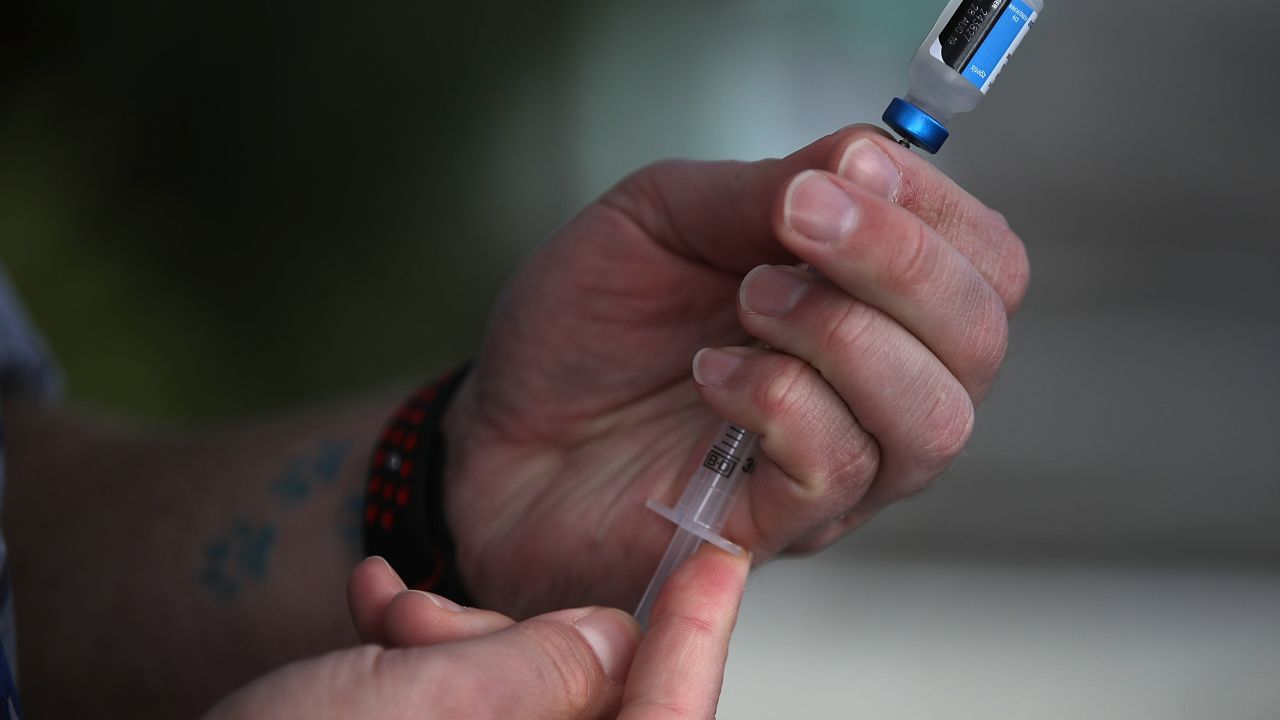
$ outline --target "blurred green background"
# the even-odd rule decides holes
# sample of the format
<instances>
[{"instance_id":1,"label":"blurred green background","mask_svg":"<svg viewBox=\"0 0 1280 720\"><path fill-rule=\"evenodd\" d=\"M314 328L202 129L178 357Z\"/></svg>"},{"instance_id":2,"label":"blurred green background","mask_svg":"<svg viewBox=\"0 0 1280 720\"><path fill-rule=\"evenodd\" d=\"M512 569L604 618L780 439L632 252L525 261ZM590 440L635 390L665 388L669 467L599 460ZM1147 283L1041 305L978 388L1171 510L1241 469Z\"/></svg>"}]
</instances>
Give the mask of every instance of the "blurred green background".
<instances>
[{"instance_id":1,"label":"blurred green background","mask_svg":"<svg viewBox=\"0 0 1280 720\"><path fill-rule=\"evenodd\" d=\"M220 418L333 396L401 378L420 378L466 356L481 335L487 304L517 260L551 226L539 216L514 243L496 234L494 219L510 211L485 178L493 158L485 149L511 88L555 76L566 62L555 29L564 27L568 3L469 9L445 3L393 3L361 8L336 2L280 3L58 3L22 6L6 24L0 150L0 254L63 365L75 399L150 418L187 420ZM557 128L546 123L534 131L553 144Z\"/></svg>"},{"instance_id":2,"label":"blurred green background","mask_svg":"<svg viewBox=\"0 0 1280 720\"><path fill-rule=\"evenodd\" d=\"M0 254L67 373L74 399L146 418L188 421L226 418L427 376L467 356L479 342L488 305L520 258L594 194L642 163L672 155L742 156L791 148L774 137L768 149L731 123L709 128L719 112L769 113L770 97L745 106L738 91L751 75L772 71L778 43L759 29L781 23L810 36L811 46L794 48L800 60L818 61L820 49L878 44L905 58L932 10L890 13L874 2L646 4L642 12L621 3L381 3L371 6L287 0L273 3L41 3L12 7L4 24L0 127ZM822 102L848 104L845 88L833 88ZM701 60L702 82L688 82L689 63ZM704 26L722 16L727 21L709 36ZM773 53L752 53L760 43L774 45Z\"/></svg>"}]
</instances>

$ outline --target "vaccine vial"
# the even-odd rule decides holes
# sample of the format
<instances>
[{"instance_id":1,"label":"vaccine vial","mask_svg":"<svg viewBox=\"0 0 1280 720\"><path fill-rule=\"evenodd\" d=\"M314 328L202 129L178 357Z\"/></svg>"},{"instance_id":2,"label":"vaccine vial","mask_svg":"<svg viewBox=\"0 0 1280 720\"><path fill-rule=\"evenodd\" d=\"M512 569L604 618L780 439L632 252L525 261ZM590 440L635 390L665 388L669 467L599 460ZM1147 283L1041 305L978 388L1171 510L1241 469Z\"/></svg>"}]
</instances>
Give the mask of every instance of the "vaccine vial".
<instances>
[{"instance_id":1,"label":"vaccine vial","mask_svg":"<svg viewBox=\"0 0 1280 720\"><path fill-rule=\"evenodd\" d=\"M1034 24L1043 7L1043 0L952 0L910 64L911 88L905 98L896 98L890 105L883 118L887 125L902 136L906 142L918 146L931 153L937 153L949 135L947 126L956 114L973 110L977 107Z\"/></svg>"}]
</instances>

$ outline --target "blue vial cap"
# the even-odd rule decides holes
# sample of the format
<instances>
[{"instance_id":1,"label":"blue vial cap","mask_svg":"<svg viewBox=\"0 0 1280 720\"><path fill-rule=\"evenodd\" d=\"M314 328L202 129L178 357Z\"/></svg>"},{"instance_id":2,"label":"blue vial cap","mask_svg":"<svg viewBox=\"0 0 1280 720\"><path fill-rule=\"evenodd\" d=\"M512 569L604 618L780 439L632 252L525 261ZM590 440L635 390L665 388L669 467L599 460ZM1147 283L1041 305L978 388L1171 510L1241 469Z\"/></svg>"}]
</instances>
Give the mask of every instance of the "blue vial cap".
<instances>
[{"instance_id":1,"label":"blue vial cap","mask_svg":"<svg viewBox=\"0 0 1280 720\"><path fill-rule=\"evenodd\" d=\"M895 98L883 115L883 121L891 128L912 144L922 148L931 154L937 153L949 136L949 131L940 123L927 113L901 98Z\"/></svg>"}]
</instances>

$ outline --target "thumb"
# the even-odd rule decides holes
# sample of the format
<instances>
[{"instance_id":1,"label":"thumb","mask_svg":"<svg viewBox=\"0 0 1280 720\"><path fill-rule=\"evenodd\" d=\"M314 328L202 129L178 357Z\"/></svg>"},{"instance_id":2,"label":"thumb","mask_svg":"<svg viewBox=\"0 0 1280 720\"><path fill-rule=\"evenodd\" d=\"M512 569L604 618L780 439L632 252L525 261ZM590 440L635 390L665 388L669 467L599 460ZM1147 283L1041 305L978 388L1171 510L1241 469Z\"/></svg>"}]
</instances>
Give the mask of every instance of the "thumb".
<instances>
[{"instance_id":1,"label":"thumb","mask_svg":"<svg viewBox=\"0 0 1280 720\"><path fill-rule=\"evenodd\" d=\"M640 628L630 616L616 609L587 608L547 614L477 639L443 644L427 648L385 649L372 645L340 651L288 665L247 685L212 709L203 720L242 720L265 717L281 719L372 718L391 720L414 718L553 718L557 720L589 720L617 715L624 683L640 639Z\"/></svg>"},{"instance_id":2,"label":"thumb","mask_svg":"<svg viewBox=\"0 0 1280 720\"><path fill-rule=\"evenodd\" d=\"M475 708L484 708L487 717L514 717L584 719L615 715L620 704L624 685L642 632L631 616L617 609L585 608L542 615L479 639L439 646L449 654L448 661L452 676L485 679L483 697L477 699Z\"/></svg>"},{"instance_id":3,"label":"thumb","mask_svg":"<svg viewBox=\"0 0 1280 720\"><path fill-rule=\"evenodd\" d=\"M846 127L782 159L746 163L729 162L666 161L644 168L622 181L603 197L603 205L623 214L667 249L710 265L743 274L758 265L796 262L778 241L774 221L776 208L783 202L784 192L794 177L807 169L839 170L845 150L860 139L888 136L883 130L867 125Z\"/></svg>"}]
</instances>

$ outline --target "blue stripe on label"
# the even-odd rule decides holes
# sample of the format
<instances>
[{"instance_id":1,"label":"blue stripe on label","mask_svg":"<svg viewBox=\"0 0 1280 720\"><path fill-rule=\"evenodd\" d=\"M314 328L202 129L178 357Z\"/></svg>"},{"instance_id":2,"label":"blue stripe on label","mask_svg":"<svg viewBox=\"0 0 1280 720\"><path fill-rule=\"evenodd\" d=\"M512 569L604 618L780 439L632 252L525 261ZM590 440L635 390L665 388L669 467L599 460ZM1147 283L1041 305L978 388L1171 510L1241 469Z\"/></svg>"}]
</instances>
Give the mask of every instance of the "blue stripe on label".
<instances>
[{"instance_id":1,"label":"blue stripe on label","mask_svg":"<svg viewBox=\"0 0 1280 720\"><path fill-rule=\"evenodd\" d=\"M986 40L975 55L962 75L979 89L983 89L992 73L997 70L1017 38L1031 18L1034 11L1022 0L1014 0L991 30Z\"/></svg>"}]
</instances>

